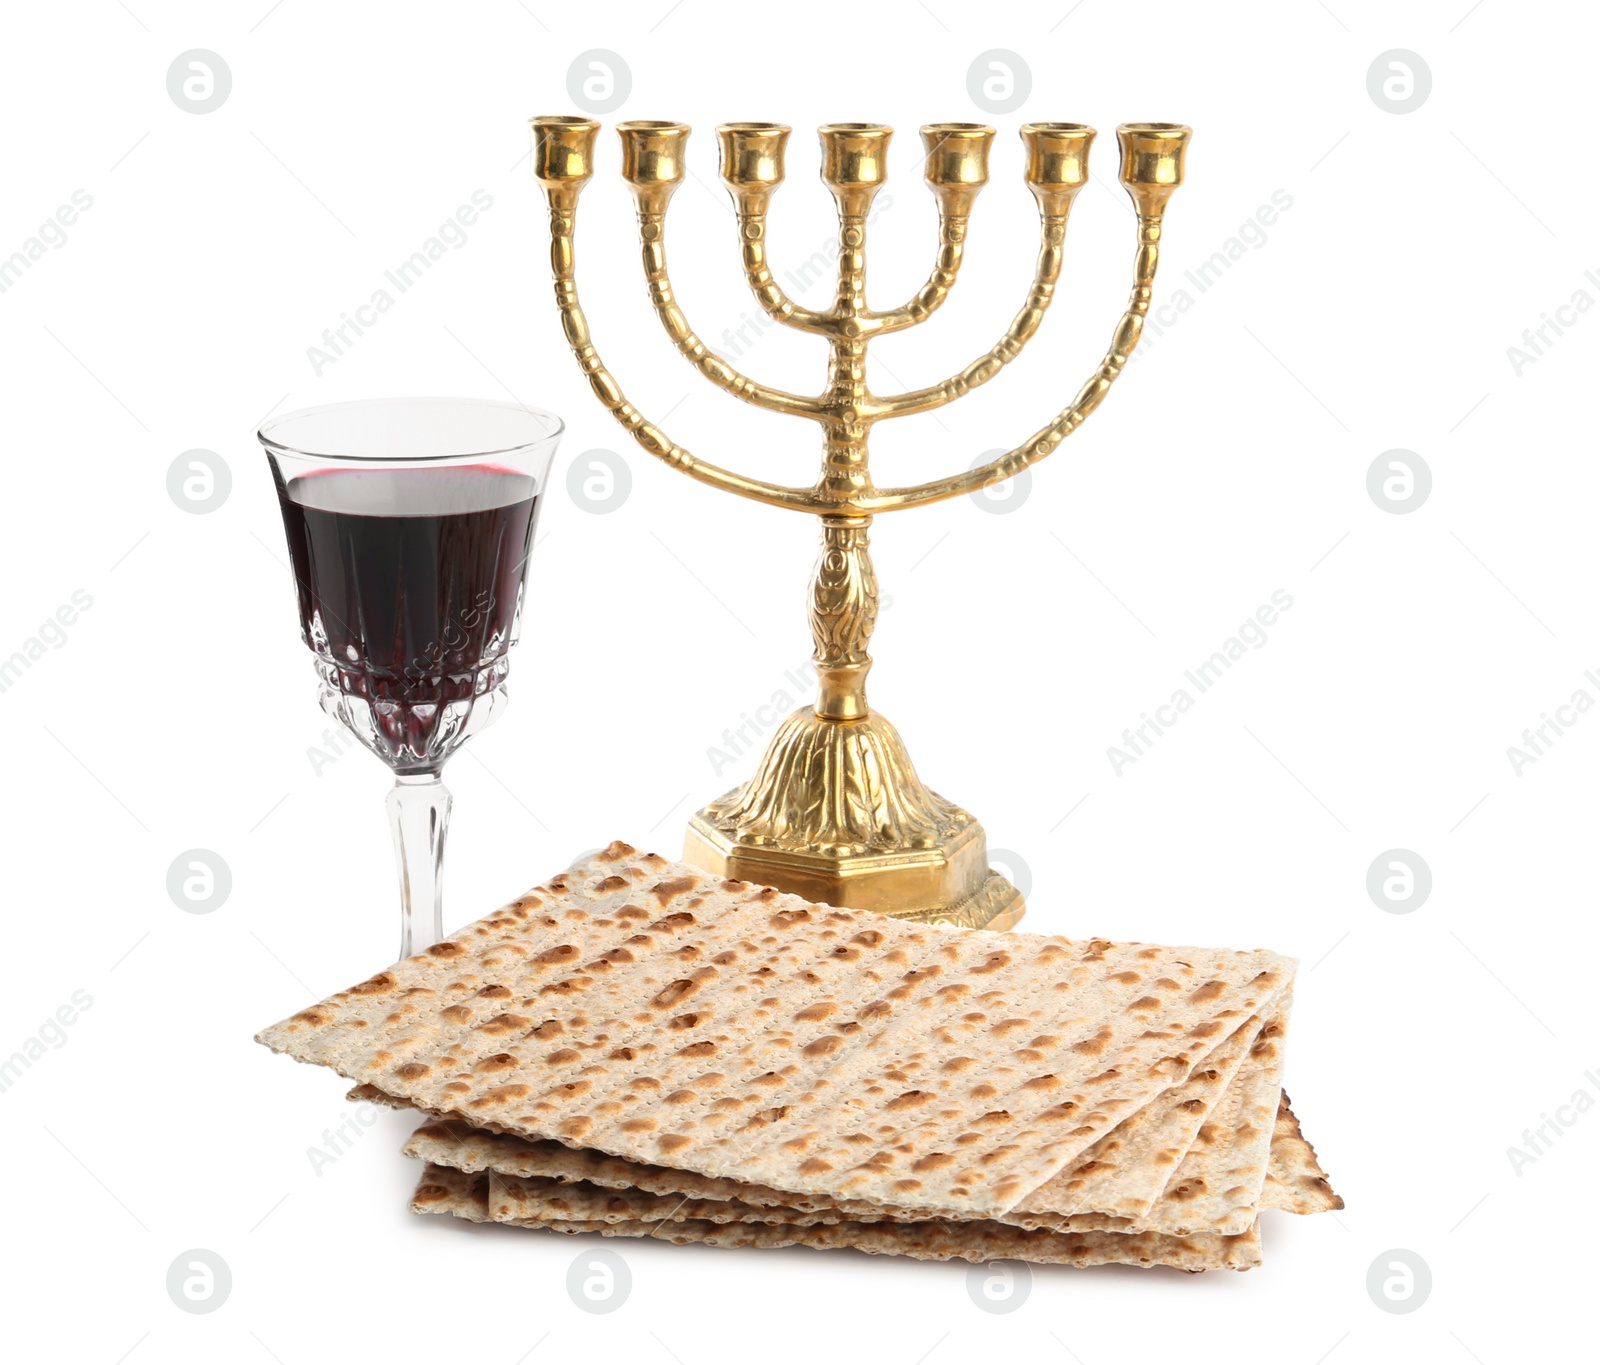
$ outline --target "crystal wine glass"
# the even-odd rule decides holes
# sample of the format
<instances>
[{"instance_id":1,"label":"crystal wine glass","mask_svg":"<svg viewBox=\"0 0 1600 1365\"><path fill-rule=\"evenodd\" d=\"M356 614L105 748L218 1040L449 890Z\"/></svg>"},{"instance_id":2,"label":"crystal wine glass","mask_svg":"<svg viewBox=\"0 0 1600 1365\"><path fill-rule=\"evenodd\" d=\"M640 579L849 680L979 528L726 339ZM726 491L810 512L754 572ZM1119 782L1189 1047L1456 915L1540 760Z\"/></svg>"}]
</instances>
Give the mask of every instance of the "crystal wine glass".
<instances>
[{"instance_id":1,"label":"crystal wine glass","mask_svg":"<svg viewBox=\"0 0 1600 1365\"><path fill-rule=\"evenodd\" d=\"M303 640L314 653L322 706L396 774L387 807L398 860L402 907L401 958L423 950L442 938L441 865L452 800L439 775L448 756L505 710L509 650L518 638L528 557L532 548L536 515L563 426L555 415L507 403L447 398L415 398L339 403L270 418L257 433L272 467L294 572Z\"/></svg>"}]
</instances>

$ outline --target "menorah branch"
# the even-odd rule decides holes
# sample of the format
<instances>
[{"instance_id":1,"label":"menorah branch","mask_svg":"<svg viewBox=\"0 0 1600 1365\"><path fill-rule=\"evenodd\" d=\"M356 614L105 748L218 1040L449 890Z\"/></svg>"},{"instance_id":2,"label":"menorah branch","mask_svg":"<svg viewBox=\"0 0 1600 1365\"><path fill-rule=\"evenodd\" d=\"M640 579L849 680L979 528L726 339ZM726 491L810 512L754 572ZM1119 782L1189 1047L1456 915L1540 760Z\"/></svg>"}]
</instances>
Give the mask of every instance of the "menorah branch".
<instances>
[{"instance_id":1,"label":"menorah branch","mask_svg":"<svg viewBox=\"0 0 1600 1365\"><path fill-rule=\"evenodd\" d=\"M939 243L935 265L924 285L906 304L896 309L865 313L861 321L866 324L863 330L872 335L881 335L900 331L923 322L943 305L955 283L962 263L969 220L967 215L940 214Z\"/></svg>"},{"instance_id":2,"label":"menorah branch","mask_svg":"<svg viewBox=\"0 0 1600 1365\"><path fill-rule=\"evenodd\" d=\"M962 396L993 378L1020 353L1039 328L1055 294L1063 261L1066 214L1041 216L1041 243L1033 281L1025 302L1002 337L986 354L940 384L876 400L870 412L874 418L893 418L936 409Z\"/></svg>"},{"instance_id":3,"label":"menorah branch","mask_svg":"<svg viewBox=\"0 0 1600 1365\"><path fill-rule=\"evenodd\" d=\"M709 350L690 326L680 306L676 302L667 267L664 238L664 214L640 214L639 227L643 265L653 305L675 347L712 383L742 400L763 409L797 415L819 417L825 408L820 397L802 396L758 385Z\"/></svg>"},{"instance_id":4,"label":"menorah branch","mask_svg":"<svg viewBox=\"0 0 1600 1365\"><path fill-rule=\"evenodd\" d=\"M766 313L776 321L797 330L830 336L836 329L835 320L828 314L802 308L791 300L774 278L767 264L766 249L766 211L747 212L742 209L737 214L743 269L747 283L757 301Z\"/></svg>"},{"instance_id":5,"label":"menorah branch","mask_svg":"<svg viewBox=\"0 0 1600 1365\"><path fill-rule=\"evenodd\" d=\"M552 203L550 211L551 257L555 296L567 342L598 400L645 451L700 482L771 505L805 511L827 511L831 504L812 488L794 488L753 479L698 459L650 422L626 398L616 380L605 367L591 339L588 323L580 304L575 277L575 210Z\"/></svg>"},{"instance_id":6,"label":"menorah branch","mask_svg":"<svg viewBox=\"0 0 1600 1365\"><path fill-rule=\"evenodd\" d=\"M1161 215L1140 213L1138 220L1138 248L1135 260L1134 281L1127 307L1114 331L1110 347L1093 375L1053 422L1004 455L969 472L912 487L879 489L856 500L856 506L868 513L899 510L956 497L1005 480L1047 457L1100 405L1137 345L1150 304L1159 258Z\"/></svg>"}]
</instances>

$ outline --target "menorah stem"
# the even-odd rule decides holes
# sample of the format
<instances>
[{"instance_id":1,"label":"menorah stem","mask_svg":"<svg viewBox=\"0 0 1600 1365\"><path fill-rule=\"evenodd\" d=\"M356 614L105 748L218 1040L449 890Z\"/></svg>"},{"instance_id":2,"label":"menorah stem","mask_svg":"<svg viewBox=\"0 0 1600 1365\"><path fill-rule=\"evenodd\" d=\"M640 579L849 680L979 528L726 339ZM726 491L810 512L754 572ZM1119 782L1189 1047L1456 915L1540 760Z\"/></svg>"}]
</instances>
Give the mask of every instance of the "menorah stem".
<instances>
[{"instance_id":1,"label":"menorah stem","mask_svg":"<svg viewBox=\"0 0 1600 1365\"><path fill-rule=\"evenodd\" d=\"M868 650L878 613L878 587L869 552L871 518L834 517L822 516L822 546L815 568L811 592L810 619L815 648L813 657L818 677L818 695L814 710L819 717L839 721L859 720L869 714L864 682L873 662Z\"/></svg>"},{"instance_id":2,"label":"menorah stem","mask_svg":"<svg viewBox=\"0 0 1600 1365\"><path fill-rule=\"evenodd\" d=\"M839 216L839 244L838 278L834 314L839 319L857 318L868 311L865 296L865 249L866 215L841 212Z\"/></svg>"}]
</instances>

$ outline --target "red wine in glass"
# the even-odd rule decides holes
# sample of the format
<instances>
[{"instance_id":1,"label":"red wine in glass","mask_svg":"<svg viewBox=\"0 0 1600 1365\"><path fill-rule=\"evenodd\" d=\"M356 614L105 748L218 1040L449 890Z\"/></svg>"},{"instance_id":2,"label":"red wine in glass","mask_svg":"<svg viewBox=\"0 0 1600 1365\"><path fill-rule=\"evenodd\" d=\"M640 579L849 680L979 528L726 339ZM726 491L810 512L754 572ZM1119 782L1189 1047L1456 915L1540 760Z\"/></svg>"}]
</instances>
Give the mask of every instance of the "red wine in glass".
<instances>
[{"instance_id":1,"label":"red wine in glass","mask_svg":"<svg viewBox=\"0 0 1600 1365\"><path fill-rule=\"evenodd\" d=\"M258 434L274 477L293 568L301 628L319 674L321 706L391 768L396 783L385 800L397 855L402 907L401 957L436 944L442 936L441 874L452 798L439 776L449 755L507 706L508 654L517 637L537 509L563 429L558 416L517 404L454 398L402 398L340 403L270 417Z\"/></svg>"},{"instance_id":2,"label":"red wine in glass","mask_svg":"<svg viewBox=\"0 0 1600 1365\"><path fill-rule=\"evenodd\" d=\"M327 707L398 772L435 770L461 741L487 724L502 701L508 651L516 639L527 559L531 549L537 509L535 482L527 473L487 464L401 470L321 469L282 482L279 497L295 577L303 636L319 660Z\"/></svg>"}]
</instances>

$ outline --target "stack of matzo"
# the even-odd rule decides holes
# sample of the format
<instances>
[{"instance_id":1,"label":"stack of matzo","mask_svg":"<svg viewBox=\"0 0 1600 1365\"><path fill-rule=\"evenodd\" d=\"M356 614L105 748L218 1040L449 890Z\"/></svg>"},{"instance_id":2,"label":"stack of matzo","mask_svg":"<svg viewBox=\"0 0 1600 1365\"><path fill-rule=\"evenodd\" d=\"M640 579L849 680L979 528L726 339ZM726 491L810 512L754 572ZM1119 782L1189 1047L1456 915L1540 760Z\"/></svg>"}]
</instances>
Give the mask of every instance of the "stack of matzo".
<instances>
[{"instance_id":1,"label":"stack of matzo","mask_svg":"<svg viewBox=\"0 0 1600 1365\"><path fill-rule=\"evenodd\" d=\"M426 1162L413 1209L552 1230L736 1246L844 1247L924 1258L1247 1268L1260 1262L1259 1209L1307 1213L1340 1207L1281 1093L1281 1076L1294 961L1278 955L941 928L815 904L766 888L720 879L617 842L452 938L260 1033L259 1042L356 1080L360 1097L419 1109L429 1116L405 1150Z\"/></svg>"}]
</instances>

